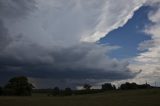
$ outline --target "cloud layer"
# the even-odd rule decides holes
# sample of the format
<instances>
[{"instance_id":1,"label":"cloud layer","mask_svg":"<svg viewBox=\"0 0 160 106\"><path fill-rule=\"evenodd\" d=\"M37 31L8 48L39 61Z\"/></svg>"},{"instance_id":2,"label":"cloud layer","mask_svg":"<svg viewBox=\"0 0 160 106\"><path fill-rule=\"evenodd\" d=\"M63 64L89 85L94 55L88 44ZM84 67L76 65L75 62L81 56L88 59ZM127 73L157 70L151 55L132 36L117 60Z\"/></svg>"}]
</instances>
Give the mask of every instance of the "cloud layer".
<instances>
[{"instance_id":1,"label":"cloud layer","mask_svg":"<svg viewBox=\"0 0 160 106\"><path fill-rule=\"evenodd\" d=\"M83 79L98 80L106 79L111 80L118 80L132 78L138 74L132 72L128 67L129 63L125 61L118 61L118 60L109 58L107 53L119 48L120 47L113 46L101 45L94 43L103 37L111 31L118 28L122 26L133 16L134 12L144 4L147 0L131 0L133 1L125 0L103 0L99 1L95 0L66 0L45 0L1 0L0 3L0 69L0 76L15 75L26 75L33 78L47 78L56 80L59 79L67 79L78 80Z\"/></svg>"}]
</instances>

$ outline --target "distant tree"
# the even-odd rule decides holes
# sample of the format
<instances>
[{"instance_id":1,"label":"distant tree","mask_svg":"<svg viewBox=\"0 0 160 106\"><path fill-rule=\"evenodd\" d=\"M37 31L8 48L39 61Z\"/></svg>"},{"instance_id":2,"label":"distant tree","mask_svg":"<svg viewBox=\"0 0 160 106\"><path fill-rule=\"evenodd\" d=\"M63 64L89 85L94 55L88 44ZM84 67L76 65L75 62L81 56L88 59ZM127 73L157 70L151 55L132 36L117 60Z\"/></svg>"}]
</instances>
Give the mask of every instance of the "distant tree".
<instances>
[{"instance_id":1,"label":"distant tree","mask_svg":"<svg viewBox=\"0 0 160 106\"><path fill-rule=\"evenodd\" d=\"M2 87L0 87L0 97L2 95L3 91L2 92Z\"/></svg>"},{"instance_id":2,"label":"distant tree","mask_svg":"<svg viewBox=\"0 0 160 106\"><path fill-rule=\"evenodd\" d=\"M138 89L143 89L152 88L152 86L146 83L147 84L138 85Z\"/></svg>"},{"instance_id":3,"label":"distant tree","mask_svg":"<svg viewBox=\"0 0 160 106\"><path fill-rule=\"evenodd\" d=\"M56 96L60 95L60 91L59 87L55 87L52 92L53 97L54 96Z\"/></svg>"},{"instance_id":4,"label":"distant tree","mask_svg":"<svg viewBox=\"0 0 160 106\"><path fill-rule=\"evenodd\" d=\"M11 95L24 96L30 96L32 92L32 88L34 88L32 84L28 82L28 81L27 77L23 76L19 76L21 77L15 77L9 80L8 84L5 86L5 92L7 95Z\"/></svg>"},{"instance_id":5,"label":"distant tree","mask_svg":"<svg viewBox=\"0 0 160 106\"><path fill-rule=\"evenodd\" d=\"M71 88L65 88L64 93L65 96L69 96L72 95L73 92Z\"/></svg>"},{"instance_id":6,"label":"distant tree","mask_svg":"<svg viewBox=\"0 0 160 106\"><path fill-rule=\"evenodd\" d=\"M120 89L124 90L131 89L137 89L138 87L139 86L135 83L131 83L127 82L125 84L121 84Z\"/></svg>"},{"instance_id":7,"label":"distant tree","mask_svg":"<svg viewBox=\"0 0 160 106\"><path fill-rule=\"evenodd\" d=\"M102 85L102 90L114 90L115 89L115 85L114 87L111 83L106 83Z\"/></svg>"},{"instance_id":8,"label":"distant tree","mask_svg":"<svg viewBox=\"0 0 160 106\"><path fill-rule=\"evenodd\" d=\"M145 89L150 88L152 87L148 84L145 84L139 85L135 83L131 83L127 82L125 84L121 84L120 89L124 90L131 89Z\"/></svg>"},{"instance_id":9,"label":"distant tree","mask_svg":"<svg viewBox=\"0 0 160 106\"><path fill-rule=\"evenodd\" d=\"M114 85L113 84L113 89L116 90L116 86Z\"/></svg>"},{"instance_id":10,"label":"distant tree","mask_svg":"<svg viewBox=\"0 0 160 106\"><path fill-rule=\"evenodd\" d=\"M89 84L84 84L83 88L86 90L90 90L92 86Z\"/></svg>"}]
</instances>

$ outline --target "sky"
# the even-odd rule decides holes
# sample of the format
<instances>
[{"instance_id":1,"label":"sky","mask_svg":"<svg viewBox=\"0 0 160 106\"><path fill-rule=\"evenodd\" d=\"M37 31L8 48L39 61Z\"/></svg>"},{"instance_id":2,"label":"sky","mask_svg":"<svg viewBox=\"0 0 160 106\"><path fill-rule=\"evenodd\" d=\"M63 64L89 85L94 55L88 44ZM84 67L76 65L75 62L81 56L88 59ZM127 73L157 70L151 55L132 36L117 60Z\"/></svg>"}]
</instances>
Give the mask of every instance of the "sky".
<instances>
[{"instance_id":1,"label":"sky","mask_svg":"<svg viewBox=\"0 0 160 106\"><path fill-rule=\"evenodd\" d=\"M94 0L0 0L0 85L5 84L9 78L16 76L27 76L32 83L38 88L50 88L56 86L63 87L71 87L75 88L87 83L97 86L105 82L120 83L127 81L139 83L145 83L146 81L151 84L157 83L160 87L160 45L160 0L98 0L100 1Z\"/></svg>"}]
</instances>

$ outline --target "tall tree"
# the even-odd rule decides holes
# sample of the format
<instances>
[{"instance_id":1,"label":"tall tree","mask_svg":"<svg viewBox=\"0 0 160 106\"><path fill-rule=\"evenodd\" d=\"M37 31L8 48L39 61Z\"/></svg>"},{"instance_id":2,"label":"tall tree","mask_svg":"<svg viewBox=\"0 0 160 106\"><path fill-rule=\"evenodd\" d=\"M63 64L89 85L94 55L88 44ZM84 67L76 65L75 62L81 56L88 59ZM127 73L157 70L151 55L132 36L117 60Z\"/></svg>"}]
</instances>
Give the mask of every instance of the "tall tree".
<instances>
[{"instance_id":1,"label":"tall tree","mask_svg":"<svg viewBox=\"0 0 160 106\"><path fill-rule=\"evenodd\" d=\"M15 77L9 80L8 84L5 86L5 89L9 96L10 95L25 96L30 96L32 92L33 85L30 83L28 81L27 77L23 76L19 76L21 77Z\"/></svg>"}]
</instances>

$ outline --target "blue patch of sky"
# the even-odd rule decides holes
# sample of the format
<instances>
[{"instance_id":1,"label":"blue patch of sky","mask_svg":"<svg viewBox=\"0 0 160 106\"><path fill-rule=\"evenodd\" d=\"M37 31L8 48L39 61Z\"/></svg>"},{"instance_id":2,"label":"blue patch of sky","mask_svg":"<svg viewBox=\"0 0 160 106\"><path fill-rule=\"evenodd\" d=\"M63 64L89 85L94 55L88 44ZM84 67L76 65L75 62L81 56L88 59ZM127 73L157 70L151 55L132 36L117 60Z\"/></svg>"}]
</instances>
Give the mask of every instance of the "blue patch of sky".
<instances>
[{"instance_id":1,"label":"blue patch of sky","mask_svg":"<svg viewBox=\"0 0 160 106\"><path fill-rule=\"evenodd\" d=\"M152 24L150 20L148 18L148 14L152 9L152 8L148 6L144 6L137 10L132 18L124 26L112 31L98 42L101 44L114 45L120 46L121 48L109 54L110 57L120 59L125 59L130 58L134 56L136 56L142 51L140 51L137 49L139 44L144 41L146 40L150 40L151 38L151 37L147 35L142 31L144 30L146 25L148 25Z\"/></svg>"}]
</instances>

